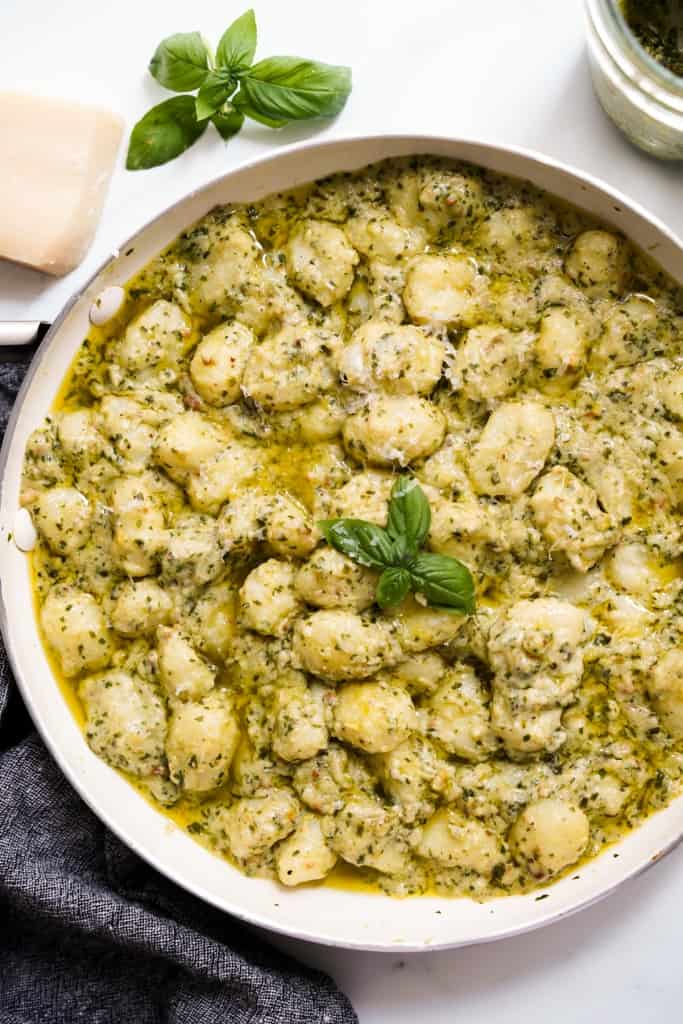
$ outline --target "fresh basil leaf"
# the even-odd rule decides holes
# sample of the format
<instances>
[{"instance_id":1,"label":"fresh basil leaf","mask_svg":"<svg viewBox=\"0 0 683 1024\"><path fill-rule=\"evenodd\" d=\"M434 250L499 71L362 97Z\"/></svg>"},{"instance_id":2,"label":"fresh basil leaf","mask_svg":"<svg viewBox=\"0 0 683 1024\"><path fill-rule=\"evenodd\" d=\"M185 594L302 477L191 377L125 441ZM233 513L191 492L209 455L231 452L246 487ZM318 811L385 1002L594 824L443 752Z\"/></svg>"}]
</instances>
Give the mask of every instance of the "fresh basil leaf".
<instances>
[{"instance_id":1,"label":"fresh basil leaf","mask_svg":"<svg viewBox=\"0 0 683 1024\"><path fill-rule=\"evenodd\" d=\"M244 95L241 89L233 98L231 103L247 117L259 123L271 128L276 129L284 126L289 122L286 120L269 118L259 113L250 106Z\"/></svg>"},{"instance_id":2,"label":"fresh basil leaf","mask_svg":"<svg viewBox=\"0 0 683 1024\"><path fill-rule=\"evenodd\" d=\"M358 519L335 519L320 521L318 525L329 544L358 563L367 567L381 569L391 566L394 556L392 544L385 530L377 525Z\"/></svg>"},{"instance_id":3,"label":"fresh basil leaf","mask_svg":"<svg viewBox=\"0 0 683 1024\"><path fill-rule=\"evenodd\" d=\"M216 65L236 74L248 70L253 60L257 44L257 30L254 12L251 8L232 23L221 37L216 52Z\"/></svg>"},{"instance_id":4,"label":"fresh basil leaf","mask_svg":"<svg viewBox=\"0 0 683 1024\"><path fill-rule=\"evenodd\" d=\"M229 111L218 111L212 116L211 120L214 125L223 139L227 141L235 135L241 130L244 120L244 115L240 112L234 109Z\"/></svg>"},{"instance_id":5,"label":"fresh basil leaf","mask_svg":"<svg viewBox=\"0 0 683 1024\"><path fill-rule=\"evenodd\" d=\"M236 81L227 71L219 70L210 71L199 90L195 104L196 116L198 120L204 120L210 117L222 107L236 87Z\"/></svg>"},{"instance_id":6,"label":"fresh basil leaf","mask_svg":"<svg viewBox=\"0 0 683 1024\"><path fill-rule=\"evenodd\" d=\"M407 570L399 567L389 567L383 571L378 582L376 597L377 603L383 608L394 606L404 600L411 587L411 576Z\"/></svg>"},{"instance_id":7,"label":"fresh basil leaf","mask_svg":"<svg viewBox=\"0 0 683 1024\"><path fill-rule=\"evenodd\" d=\"M332 117L341 111L351 91L351 73L350 68L328 65L296 57L272 57L259 62L241 76L242 102L261 117L283 122L318 117Z\"/></svg>"},{"instance_id":8,"label":"fresh basil leaf","mask_svg":"<svg viewBox=\"0 0 683 1024\"><path fill-rule=\"evenodd\" d=\"M197 141L206 128L207 121L198 122L195 115L195 99L190 94L171 98L150 109L134 127L131 134L125 167L129 170L147 169L163 164L177 157Z\"/></svg>"},{"instance_id":9,"label":"fresh basil leaf","mask_svg":"<svg viewBox=\"0 0 683 1024\"><path fill-rule=\"evenodd\" d=\"M468 568L456 559L448 556L429 553L420 553L409 567L413 589L424 595L430 605L451 611L467 614L474 612L474 583Z\"/></svg>"},{"instance_id":10,"label":"fresh basil leaf","mask_svg":"<svg viewBox=\"0 0 683 1024\"><path fill-rule=\"evenodd\" d=\"M431 523L431 514L429 501L415 478L403 473L396 481L392 489L388 512L387 531L403 556L413 556L423 544L428 534Z\"/></svg>"},{"instance_id":11,"label":"fresh basil leaf","mask_svg":"<svg viewBox=\"0 0 683 1024\"><path fill-rule=\"evenodd\" d=\"M157 48L149 64L149 70L153 77L164 87L176 92L184 92L199 88L207 77L209 65L207 48L199 32L175 34L164 39Z\"/></svg>"}]
</instances>

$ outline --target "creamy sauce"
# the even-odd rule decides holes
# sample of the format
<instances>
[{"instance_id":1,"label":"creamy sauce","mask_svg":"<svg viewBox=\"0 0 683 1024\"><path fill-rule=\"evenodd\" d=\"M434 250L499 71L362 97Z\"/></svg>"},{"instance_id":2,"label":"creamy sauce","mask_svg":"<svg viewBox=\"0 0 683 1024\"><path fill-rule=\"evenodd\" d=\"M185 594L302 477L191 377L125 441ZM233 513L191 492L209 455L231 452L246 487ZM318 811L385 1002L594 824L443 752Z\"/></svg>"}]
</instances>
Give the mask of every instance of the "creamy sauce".
<instances>
[{"instance_id":1,"label":"creamy sauce","mask_svg":"<svg viewBox=\"0 0 683 1024\"><path fill-rule=\"evenodd\" d=\"M683 309L680 290L623 238L530 186L463 165L423 158L390 162L238 208L214 210L131 280L116 318L91 330L56 398L53 414L27 446L23 498L41 537L32 558L37 606L54 673L91 746L173 821L251 875L274 876L287 885L316 882L403 894L433 892L484 899L537 888L589 859L680 793L683 762L683 680L680 507L683 496ZM425 607L412 598L385 613L374 603L376 577L325 546L315 524L318 519L346 515L383 524L396 471L414 472L429 500L432 517L428 548L463 560L477 584L477 613L468 619Z\"/></svg>"}]
</instances>

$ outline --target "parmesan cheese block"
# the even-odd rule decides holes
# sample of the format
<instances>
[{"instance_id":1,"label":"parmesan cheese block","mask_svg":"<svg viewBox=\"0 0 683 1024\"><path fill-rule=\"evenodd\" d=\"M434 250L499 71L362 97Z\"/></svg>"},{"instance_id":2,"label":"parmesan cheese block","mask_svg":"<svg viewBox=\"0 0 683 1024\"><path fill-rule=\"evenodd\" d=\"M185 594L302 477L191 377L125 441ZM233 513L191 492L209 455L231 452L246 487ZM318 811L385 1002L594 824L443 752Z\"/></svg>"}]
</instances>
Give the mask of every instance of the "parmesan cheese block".
<instances>
[{"instance_id":1,"label":"parmesan cheese block","mask_svg":"<svg viewBox=\"0 0 683 1024\"><path fill-rule=\"evenodd\" d=\"M10 93L0 93L0 257L22 263L56 276L67 274L83 260L95 234L122 134L123 123L120 117L107 111L70 102Z\"/></svg>"}]
</instances>

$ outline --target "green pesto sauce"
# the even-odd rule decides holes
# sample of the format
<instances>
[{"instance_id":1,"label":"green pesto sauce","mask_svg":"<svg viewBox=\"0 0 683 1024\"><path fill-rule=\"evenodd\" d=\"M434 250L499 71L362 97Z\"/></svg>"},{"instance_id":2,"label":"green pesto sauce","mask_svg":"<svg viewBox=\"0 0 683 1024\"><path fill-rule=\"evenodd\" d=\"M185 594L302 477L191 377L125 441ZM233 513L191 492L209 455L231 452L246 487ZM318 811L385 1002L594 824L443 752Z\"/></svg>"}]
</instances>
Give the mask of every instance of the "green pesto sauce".
<instances>
[{"instance_id":1,"label":"green pesto sauce","mask_svg":"<svg viewBox=\"0 0 683 1024\"><path fill-rule=\"evenodd\" d=\"M125 303L115 319L86 338L57 397L51 418L37 433L27 452L25 498L57 484L78 487L99 510L90 541L69 558L51 549L42 537L32 557L35 591L39 607L55 584L74 585L95 596L107 615L126 574L111 556L110 493L113 479L129 472L122 435L112 434L95 462L65 453L53 426L66 410L97 410L111 393L152 404L170 396L217 428L228 424L247 448L259 451L258 472L244 484L269 493L290 492L314 515L317 490L337 488L361 471L343 451L339 430L316 440L305 434L298 411L266 414L244 399L225 409L199 403L187 369L200 336L227 319L245 314L243 285L215 301L200 297L228 228L235 218L258 238L264 267L277 270L289 235L300 220L316 218L347 225L361 213L378 221L401 215L411 228L428 230L426 251L465 251L489 277L488 307L477 320L506 323L519 339L540 330L543 316L558 307L595 325L590 361L577 374L531 364L507 397L540 399L589 440L597 460L610 440L661 428L670 415L660 403L653 411L636 370L641 367L664 379L670 368L663 360L681 360L683 303L677 286L623 238L623 282L613 294L595 294L578 271L574 288L563 271L576 236L602 225L523 182L506 179L477 168L423 158L386 162L351 175L340 175L244 208L217 208L183 234L128 283ZM646 463L648 448L640 457L632 514L621 521L624 541L650 543L652 582L671 589L671 600L656 609L655 624L628 634L611 606L584 593L572 598L592 613L598 629L587 651L585 673L567 716L572 738L558 749L509 762L501 751L473 764L432 742L441 766L458 774L458 810L494 829L501 842L501 862L487 879L455 865L427 864L412 857L405 874L394 877L339 861L326 883L349 888L378 887L392 895L433 893L487 899L546 887L538 878L515 865L504 840L519 806L588 761L592 786L576 787L576 799L591 823L590 841L581 859L560 874L570 874L680 794L683 774L683 741L628 717L630 676L638 678L641 646L659 652L680 641L683 598L678 544L672 540L662 555L663 536L676 533L679 511L666 512L659 471ZM219 623L235 624L235 593L263 553L228 558L217 580L188 581L182 573L158 577L176 596L177 624L217 670L217 687L231 690L243 732L271 713L269 671L281 652L282 640L237 635L250 643L233 656L231 629ZM480 539L468 553L480 584L482 613L524 597L563 593L576 574L559 572L548 548L532 529L525 547ZM192 335L162 356L148 382L122 373L116 356L128 325L156 300L183 301L192 325ZM359 263L350 295L326 312L309 300L302 305L311 329L323 325L347 341L368 316L364 306L371 298L374 317L390 316L400 302L402 253L393 257L397 278L375 276L371 250ZM159 809L206 847L229 857L211 825L213 810L237 796L229 781L207 794L167 793L129 775L134 785ZM450 436L472 445L490 411L440 382L430 398L447 415ZM151 461L144 472L159 485L157 496L169 530L196 513L184 492ZM115 636L112 666L154 676L154 638ZM473 666L488 687L490 676L474 628L451 648L435 643L436 654ZM562 442L550 455L549 465L563 465L581 474L585 449ZM604 813L598 786L614 770L614 786L626 796L615 814ZM78 692L81 676L66 680L52 660L65 697L82 724L84 718ZM512 784L488 791L488 781L517 768L524 773L526 790L508 797ZM319 399L319 416L349 399L337 383ZM418 463L415 472L457 502L457 477L442 484ZM272 854L239 865L248 875L273 875ZM354 757L371 775L378 796L387 802L373 757L359 751ZM274 786L290 787L296 763L275 763ZM494 497L482 505L493 522L509 503ZM452 328L446 338L454 356L464 342L465 329ZM658 311L654 322L641 321L643 297ZM419 712L428 710L428 694L416 694L415 705ZM448 803L436 790L430 798L436 809ZM619 338L616 357L610 332L600 333L606 323ZM449 197L449 182L461 189Z\"/></svg>"},{"instance_id":2,"label":"green pesto sauce","mask_svg":"<svg viewBox=\"0 0 683 1024\"><path fill-rule=\"evenodd\" d=\"M622 10L628 25L641 45L652 58L675 75L683 78L683 9L680 0L622 0Z\"/></svg>"}]
</instances>

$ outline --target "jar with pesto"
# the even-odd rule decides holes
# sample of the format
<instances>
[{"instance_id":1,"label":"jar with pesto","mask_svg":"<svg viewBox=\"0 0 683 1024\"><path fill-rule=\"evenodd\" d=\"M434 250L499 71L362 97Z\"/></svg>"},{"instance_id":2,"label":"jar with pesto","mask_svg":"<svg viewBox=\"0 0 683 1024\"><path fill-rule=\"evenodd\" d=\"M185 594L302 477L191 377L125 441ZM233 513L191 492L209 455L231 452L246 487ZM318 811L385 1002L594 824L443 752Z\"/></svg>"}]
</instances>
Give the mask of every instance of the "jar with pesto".
<instances>
[{"instance_id":1,"label":"jar with pesto","mask_svg":"<svg viewBox=\"0 0 683 1024\"><path fill-rule=\"evenodd\" d=\"M589 60L595 89L603 108L619 128L640 148L658 157L683 160L683 14L679 0L586 0Z\"/></svg>"}]
</instances>

